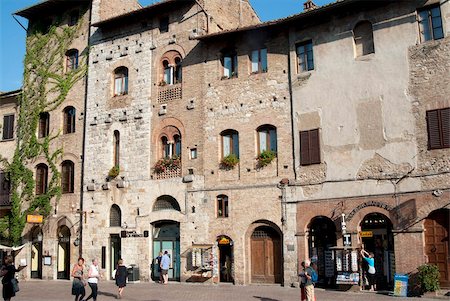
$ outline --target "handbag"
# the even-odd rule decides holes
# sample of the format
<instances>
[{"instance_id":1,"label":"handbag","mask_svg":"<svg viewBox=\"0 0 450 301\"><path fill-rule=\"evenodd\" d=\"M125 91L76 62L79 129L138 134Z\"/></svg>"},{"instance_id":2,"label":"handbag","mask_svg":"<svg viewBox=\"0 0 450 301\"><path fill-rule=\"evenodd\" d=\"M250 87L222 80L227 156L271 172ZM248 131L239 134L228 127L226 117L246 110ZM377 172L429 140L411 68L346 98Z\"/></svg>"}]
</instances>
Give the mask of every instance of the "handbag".
<instances>
[{"instance_id":1,"label":"handbag","mask_svg":"<svg viewBox=\"0 0 450 301\"><path fill-rule=\"evenodd\" d=\"M18 280L16 278L13 278L12 277L11 282L13 289L14 293L15 293L19 292L20 288L19 290Z\"/></svg>"}]
</instances>

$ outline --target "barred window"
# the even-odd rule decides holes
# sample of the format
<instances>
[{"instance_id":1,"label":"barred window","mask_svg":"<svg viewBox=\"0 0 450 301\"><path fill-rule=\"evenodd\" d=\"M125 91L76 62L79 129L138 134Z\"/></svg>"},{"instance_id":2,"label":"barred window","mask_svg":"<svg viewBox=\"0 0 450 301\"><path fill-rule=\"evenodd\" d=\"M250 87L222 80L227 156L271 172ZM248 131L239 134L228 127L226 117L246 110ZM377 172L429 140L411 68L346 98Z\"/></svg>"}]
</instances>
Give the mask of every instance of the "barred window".
<instances>
[{"instance_id":1,"label":"barred window","mask_svg":"<svg viewBox=\"0 0 450 301\"><path fill-rule=\"evenodd\" d=\"M110 213L110 227L121 227L121 211L120 207L114 204L114 205L111 206Z\"/></svg>"}]
</instances>

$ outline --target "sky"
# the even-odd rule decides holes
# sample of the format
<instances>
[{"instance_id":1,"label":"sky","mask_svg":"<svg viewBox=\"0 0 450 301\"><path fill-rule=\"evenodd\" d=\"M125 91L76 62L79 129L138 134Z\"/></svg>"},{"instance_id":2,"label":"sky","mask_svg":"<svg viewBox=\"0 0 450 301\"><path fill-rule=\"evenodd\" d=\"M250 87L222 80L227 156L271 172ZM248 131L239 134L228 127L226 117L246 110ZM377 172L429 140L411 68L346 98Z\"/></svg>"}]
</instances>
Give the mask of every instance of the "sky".
<instances>
[{"instance_id":1,"label":"sky","mask_svg":"<svg viewBox=\"0 0 450 301\"><path fill-rule=\"evenodd\" d=\"M26 32L13 17L12 14L16 11L41 2L41 0L0 0L0 91L4 92L18 89L22 86L23 60L25 53L25 40ZM301 12L303 8L303 2L306 0L249 0L262 21L268 21L284 17ZM332 0L313 0L316 5L323 5L332 2ZM17 20L26 28L27 26L27 20L16 15ZM156 0L138 0L144 6L151 4Z\"/></svg>"}]
</instances>

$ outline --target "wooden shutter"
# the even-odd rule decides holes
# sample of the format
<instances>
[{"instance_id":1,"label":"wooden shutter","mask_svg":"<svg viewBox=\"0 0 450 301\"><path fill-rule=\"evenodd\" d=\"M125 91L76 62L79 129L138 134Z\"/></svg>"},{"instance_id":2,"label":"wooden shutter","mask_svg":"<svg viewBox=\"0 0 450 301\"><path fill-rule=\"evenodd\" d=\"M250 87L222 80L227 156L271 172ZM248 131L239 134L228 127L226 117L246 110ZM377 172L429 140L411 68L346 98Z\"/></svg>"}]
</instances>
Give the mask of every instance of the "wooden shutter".
<instances>
[{"instance_id":1,"label":"wooden shutter","mask_svg":"<svg viewBox=\"0 0 450 301\"><path fill-rule=\"evenodd\" d=\"M309 132L309 136L310 140L309 143L310 151L309 149L310 155L311 164L316 164L320 163L320 144L319 133L319 129L314 129L316 130L312 130Z\"/></svg>"},{"instance_id":2,"label":"wooden shutter","mask_svg":"<svg viewBox=\"0 0 450 301\"><path fill-rule=\"evenodd\" d=\"M4 140L8 139L12 139L14 136L13 137L14 127L14 115L6 115L8 116L4 116L3 125L3 138Z\"/></svg>"},{"instance_id":3,"label":"wooden shutter","mask_svg":"<svg viewBox=\"0 0 450 301\"><path fill-rule=\"evenodd\" d=\"M442 109L440 113L442 137L443 145L444 148L450 148L450 108L445 108L447 109Z\"/></svg>"},{"instance_id":4,"label":"wooden shutter","mask_svg":"<svg viewBox=\"0 0 450 301\"><path fill-rule=\"evenodd\" d=\"M450 108L446 108L444 109L427 111L426 114L428 134L428 149L433 149L450 148Z\"/></svg>"},{"instance_id":5,"label":"wooden shutter","mask_svg":"<svg viewBox=\"0 0 450 301\"><path fill-rule=\"evenodd\" d=\"M307 165L311 164L310 156L309 151L309 132L307 131L303 131L301 132L300 133L300 165Z\"/></svg>"}]
</instances>

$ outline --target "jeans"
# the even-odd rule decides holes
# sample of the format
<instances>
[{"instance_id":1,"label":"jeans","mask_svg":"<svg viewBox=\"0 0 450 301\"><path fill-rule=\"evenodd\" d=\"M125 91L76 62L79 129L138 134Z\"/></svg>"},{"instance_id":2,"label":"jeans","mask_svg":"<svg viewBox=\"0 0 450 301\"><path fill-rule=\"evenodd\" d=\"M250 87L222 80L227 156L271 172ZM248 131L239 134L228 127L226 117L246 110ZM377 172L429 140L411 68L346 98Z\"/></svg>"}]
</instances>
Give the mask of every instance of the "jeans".
<instances>
[{"instance_id":1,"label":"jeans","mask_svg":"<svg viewBox=\"0 0 450 301\"><path fill-rule=\"evenodd\" d=\"M96 301L97 297L98 288L98 284L96 283L88 283L92 291L88 298L85 300L90 300L88 299L93 298L94 301Z\"/></svg>"}]
</instances>

